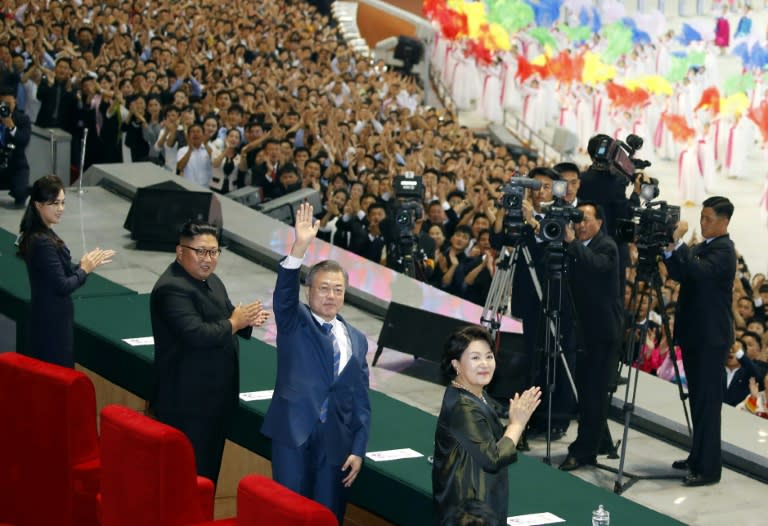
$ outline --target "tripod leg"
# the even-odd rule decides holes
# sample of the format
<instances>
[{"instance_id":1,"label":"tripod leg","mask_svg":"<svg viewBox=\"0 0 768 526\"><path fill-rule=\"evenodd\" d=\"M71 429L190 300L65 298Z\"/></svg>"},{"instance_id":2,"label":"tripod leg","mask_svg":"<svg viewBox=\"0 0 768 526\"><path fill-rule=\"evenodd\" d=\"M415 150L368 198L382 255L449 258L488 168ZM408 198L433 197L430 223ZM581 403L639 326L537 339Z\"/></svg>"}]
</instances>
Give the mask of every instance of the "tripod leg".
<instances>
[{"instance_id":1,"label":"tripod leg","mask_svg":"<svg viewBox=\"0 0 768 526\"><path fill-rule=\"evenodd\" d=\"M682 380L677 361L676 351L673 338L669 324L669 319L665 312L662 315L662 323L664 332L669 348L669 358L672 362L675 375L675 383L677 386L680 399L682 404L688 430L689 436L692 436L692 429L688 409L685 402L687 395L683 389ZM654 290L657 294L657 298L662 298L661 290L660 277L656 276L654 279Z\"/></svg>"}]
</instances>

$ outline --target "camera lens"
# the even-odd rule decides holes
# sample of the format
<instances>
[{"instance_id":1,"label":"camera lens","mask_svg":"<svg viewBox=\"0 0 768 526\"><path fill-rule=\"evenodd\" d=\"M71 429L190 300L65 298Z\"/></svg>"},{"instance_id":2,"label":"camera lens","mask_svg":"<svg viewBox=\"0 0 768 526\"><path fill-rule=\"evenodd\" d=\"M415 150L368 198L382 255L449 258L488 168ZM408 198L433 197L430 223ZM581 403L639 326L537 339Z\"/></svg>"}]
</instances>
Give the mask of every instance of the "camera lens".
<instances>
[{"instance_id":1,"label":"camera lens","mask_svg":"<svg viewBox=\"0 0 768 526\"><path fill-rule=\"evenodd\" d=\"M408 212L406 211L402 211L397 214L395 219L397 224L400 225L408 225L410 222L410 216Z\"/></svg>"},{"instance_id":2,"label":"camera lens","mask_svg":"<svg viewBox=\"0 0 768 526\"><path fill-rule=\"evenodd\" d=\"M550 240L556 240L560 238L562 232L562 228L560 224L556 222L546 222L542 227L542 235L545 239Z\"/></svg>"},{"instance_id":3,"label":"camera lens","mask_svg":"<svg viewBox=\"0 0 768 526\"><path fill-rule=\"evenodd\" d=\"M513 194L508 194L504 196L503 204L505 208L518 208L521 203L519 195Z\"/></svg>"}]
</instances>

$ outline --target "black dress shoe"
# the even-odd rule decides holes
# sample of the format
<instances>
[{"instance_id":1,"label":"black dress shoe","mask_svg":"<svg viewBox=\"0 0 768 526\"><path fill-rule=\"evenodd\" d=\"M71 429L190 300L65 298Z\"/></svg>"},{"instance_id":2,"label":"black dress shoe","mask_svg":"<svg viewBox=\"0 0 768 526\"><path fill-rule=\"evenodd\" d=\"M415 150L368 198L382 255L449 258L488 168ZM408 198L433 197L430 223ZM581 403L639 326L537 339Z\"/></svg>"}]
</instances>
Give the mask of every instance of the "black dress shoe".
<instances>
[{"instance_id":1,"label":"black dress shoe","mask_svg":"<svg viewBox=\"0 0 768 526\"><path fill-rule=\"evenodd\" d=\"M564 461L560 464L559 469L565 471L572 471L579 468L586 466L594 466L596 463L596 459L578 459L570 454L569 454Z\"/></svg>"},{"instance_id":2,"label":"black dress shoe","mask_svg":"<svg viewBox=\"0 0 768 526\"><path fill-rule=\"evenodd\" d=\"M701 475L695 474L690 474L683 478L683 485L687 487L693 487L716 484L720 482L720 477L706 477Z\"/></svg>"},{"instance_id":3,"label":"black dress shoe","mask_svg":"<svg viewBox=\"0 0 768 526\"><path fill-rule=\"evenodd\" d=\"M673 461L672 466L673 469L682 470L688 470L689 468L689 464L688 459L685 459L681 460Z\"/></svg>"}]
</instances>

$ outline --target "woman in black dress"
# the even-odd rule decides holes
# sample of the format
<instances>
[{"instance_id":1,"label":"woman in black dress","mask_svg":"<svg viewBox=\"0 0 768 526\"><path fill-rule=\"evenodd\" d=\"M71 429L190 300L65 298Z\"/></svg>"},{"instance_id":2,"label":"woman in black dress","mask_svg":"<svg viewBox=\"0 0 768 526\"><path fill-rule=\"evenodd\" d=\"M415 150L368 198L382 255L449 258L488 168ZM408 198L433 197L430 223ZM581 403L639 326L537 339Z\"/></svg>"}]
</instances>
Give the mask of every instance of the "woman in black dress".
<instances>
[{"instance_id":1,"label":"woman in black dress","mask_svg":"<svg viewBox=\"0 0 768 526\"><path fill-rule=\"evenodd\" d=\"M437 524L441 522L449 510L466 499L476 499L487 504L497 516L499 525L506 524L508 496L508 465L516 461L516 445L532 413L539 406L541 393L539 387L533 387L509 400L509 424L505 427L500 421L491 399L485 395L484 388L492 379L495 369L495 362L492 339L487 330L476 326L467 326L451 335L445 345L442 361L443 372L452 380L445 392L435 434L434 462L432 475L434 500Z\"/></svg>"},{"instance_id":2,"label":"woman in black dress","mask_svg":"<svg viewBox=\"0 0 768 526\"><path fill-rule=\"evenodd\" d=\"M96 249L85 254L77 267L73 267L69 249L50 227L59 223L64 210L65 194L61 180L55 176L46 176L37 180L32 187L31 196L20 226L19 255L26 261L31 291L31 308L29 321L30 335L30 350L33 357L52 363L69 367L74 367L73 346L73 304L70 294L85 282L87 274L100 265L110 262L115 251Z\"/></svg>"}]
</instances>

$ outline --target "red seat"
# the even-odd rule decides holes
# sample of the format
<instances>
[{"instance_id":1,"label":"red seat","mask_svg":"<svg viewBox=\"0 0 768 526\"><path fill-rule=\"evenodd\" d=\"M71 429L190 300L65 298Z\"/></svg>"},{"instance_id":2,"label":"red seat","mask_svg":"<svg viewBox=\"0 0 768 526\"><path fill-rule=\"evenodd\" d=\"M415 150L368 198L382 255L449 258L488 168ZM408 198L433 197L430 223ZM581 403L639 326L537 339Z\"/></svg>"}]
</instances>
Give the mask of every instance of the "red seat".
<instances>
[{"instance_id":1,"label":"red seat","mask_svg":"<svg viewBox=\"0 0 768 526\"><path fill-rule=\"evenodd\" d=\"M10 522L17 526L96 526L96 498L99 476L99 454L96 424L96 408L94 388L89 378L81 372L40 361L20 354L10 352L0 354L0 424L0 521Z\"/></svg>"},{"instance_id":2,"label":"red seat","mask_svg":"<svg viewBox=\"0 0 768 526\"><path fill-rule=\"evenodd\" d=\"M235 525L234 519L209 522L213 519L214 485L209 479L197 476L193 449L187 437L180 431L125 407L110 404L101 411L102 482L99 498L101 526L183 526L207 523L219 525Z\"/></svg>"},{"instance_id":3,"label":"red seat","mask_svg":"<svg viewBox=\"0 0 768 526\"><path fill-rule=\"evenodd\" d=\"M241 480L238 487L237 504L238 525L293 526L337 526L336 516L326 507L290 490L268 478L258 475L248 475Z\"/></svg>"}]
</instances>

